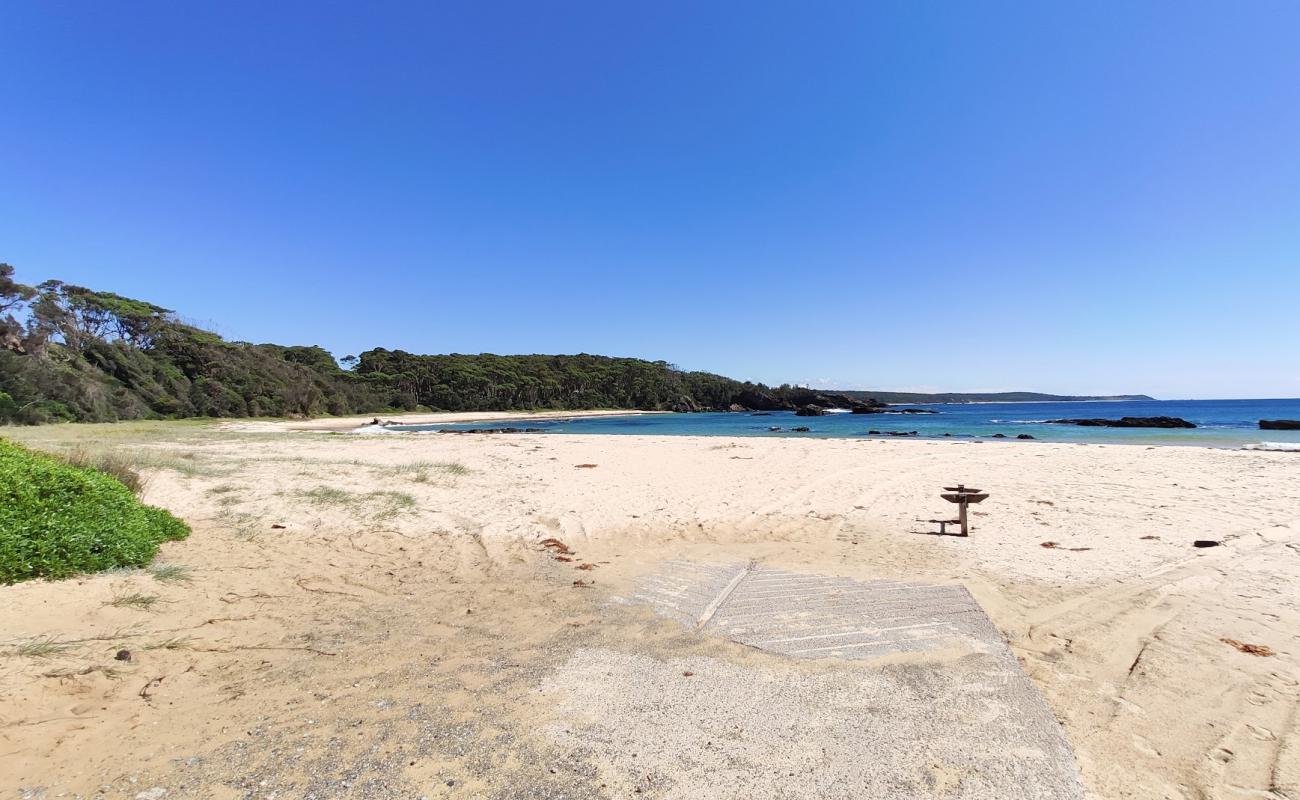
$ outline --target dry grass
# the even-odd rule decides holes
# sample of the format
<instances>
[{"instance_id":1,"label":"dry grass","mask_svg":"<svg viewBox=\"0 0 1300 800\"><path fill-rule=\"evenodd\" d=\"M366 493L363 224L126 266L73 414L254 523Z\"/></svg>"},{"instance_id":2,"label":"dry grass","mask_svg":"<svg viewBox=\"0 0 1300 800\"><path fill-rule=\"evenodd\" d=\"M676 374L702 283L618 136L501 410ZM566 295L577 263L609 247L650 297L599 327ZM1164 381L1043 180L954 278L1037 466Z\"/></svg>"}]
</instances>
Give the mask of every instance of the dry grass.
<instances>
[{"instance_id":1,"label":"dry grass","mask_svg":"<svg viewBox=\"0 0 1300 800\"><path fill-rule=\"evenodd\" d=\"M173 637L156 642L147 644L143 646L143 650L181 650L192 649L194 641L192 637L185 636L181 637Z\"/></svg>"},{"instance_id":2,"label":"dry grass","mask_svg":"<svg viewBox=\"0 0 1300 800\"><path fill-rule=\"evenodd\" d=\"M340 506L358 509L370 509L373 516L378 519L388 518L402 512L412 510L416 507L416 499L408 493L392 491L375 491L364 493L357 493L327 486L319 486L299 494L315 504Z\"/></svg>"},{"instance_id":3,"label":"dry grass","mask_svg":"<svg viewBox=\"0 0 1300 800\"><path fill-rule=\"evenodd\" d=\"M73 642L65 642L51 636L42 636L21 643L14 649L14 654L22 657L35 658L51 658L68 652L75 649L78 645Z\"/></svg>"},{"instance_id":4,"label":"dry grass","mask_svg":"<svg viewBox=\"0 0 1300 800\"><path fill-rule=\"evenodd\" d=\"M155 580L166 583L176 583L189 582L192 578L191 569L183 565L168 563L156 563L147 568Z\"/></svg>"},{"instance_id":5,"label":"dry grass","mask_svg":"<svg viewBox=\"0 0 1300 800\"><path fill-rule=\"evenodd\" d=\"M116 595L112 600L108 601L105 605L121 608L133 608L141 610L153 610L158 603L163 602L160 596L135 592Z\"/></svg>"},{"instance_id":6,"label":"dry grass","mask_svg":"<svg viewBox=\"0 0 1300 800\"><path fill-rule=\"evenodd\" d=\"M399 477L407 477L418 483L427 483L435 476L455 478L469 474L470 470L459 462L443 462L417 461L399 465L379 468L383 473Z\"/></svg>"},{"instance_id":7,"label":"dry grass","mask_svg":"<svg viewBox=\"0 0 1300 800\"><path fill-rule=\"evenodd\" d=\"M75 466L94 469L111 475L133 492L137 497L142 494L147 484L147 479L141 476L134 458L124 451L95 451L81 446L67 453L64 457L67 462Z\"/></svg>"}]
</instances>

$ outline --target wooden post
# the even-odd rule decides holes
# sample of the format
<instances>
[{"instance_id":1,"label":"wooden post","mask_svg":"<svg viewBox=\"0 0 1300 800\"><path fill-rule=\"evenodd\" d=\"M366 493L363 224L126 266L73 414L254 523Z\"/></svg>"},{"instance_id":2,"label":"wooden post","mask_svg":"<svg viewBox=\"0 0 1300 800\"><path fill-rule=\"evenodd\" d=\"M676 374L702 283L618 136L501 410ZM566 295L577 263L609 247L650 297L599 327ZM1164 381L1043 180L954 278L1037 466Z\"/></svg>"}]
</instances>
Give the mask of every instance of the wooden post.
<instances>
[{"instance_id":1,"label":"wooden post","mask_svg":"<svg viewBox=\"0 0 1300 800\"><path fill-rule=\"evenodd\" d=\"M959 502L959 516L961 531L961 536L965 537L968 536L968 526L967 503L966 499L963 497Z\"/></svg>"}]
</instances>

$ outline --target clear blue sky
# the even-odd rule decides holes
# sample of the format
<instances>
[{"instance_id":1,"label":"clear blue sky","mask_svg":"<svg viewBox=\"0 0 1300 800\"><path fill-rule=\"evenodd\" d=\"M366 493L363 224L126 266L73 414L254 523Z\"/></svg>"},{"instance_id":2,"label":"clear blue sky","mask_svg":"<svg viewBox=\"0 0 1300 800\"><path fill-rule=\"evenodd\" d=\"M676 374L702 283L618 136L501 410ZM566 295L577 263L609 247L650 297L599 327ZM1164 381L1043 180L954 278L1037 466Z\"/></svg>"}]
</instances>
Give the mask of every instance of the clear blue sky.
<instances>
[{"instance_id":1,"label":"clear blue sky","mask_svg":"<svg viewBox=\"0 0 1300 800\"><path fill-rule=\"evenodd\" d=\"M588 352L649 357L744 378L866 388L1150 393L1166 397L1300 396L1300 3L576 2L356 3L26 2L0 6L0 256L30 282L52 277L152 300L240 340L321 344L340 356L376 345L419 352Z\"/></svg>"}]
</instances>

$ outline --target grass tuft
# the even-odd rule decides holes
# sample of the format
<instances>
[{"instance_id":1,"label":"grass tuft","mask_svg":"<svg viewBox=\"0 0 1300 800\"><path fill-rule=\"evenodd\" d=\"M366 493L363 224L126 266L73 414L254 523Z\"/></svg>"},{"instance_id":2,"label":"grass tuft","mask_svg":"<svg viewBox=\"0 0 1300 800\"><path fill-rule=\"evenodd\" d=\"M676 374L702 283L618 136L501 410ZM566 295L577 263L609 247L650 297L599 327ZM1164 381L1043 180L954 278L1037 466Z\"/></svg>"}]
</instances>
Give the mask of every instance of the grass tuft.
<instances>
[{"instance_id":1,"label":"grass tuft","mask_svg":"<svg viewBox=\"0 0 1300 800\"><path fill-rule=\"evenodd\" d=\"M338 505L355 503L360 496L354 493L332 487L320 486L302 493L303 496L317 503Z\"/></svg>"},{"instance_id":2,"label":"grass tuft","mask_svg":"<svg viewBox=\"0 0 1300 800\"><path fill-rule=\"evenodd\" d=\"M131 592L116 596L105 605L121 608L134 608L142 610L152 610L154 606L163 601L159 595L144 594L139 592Z\"/></svg>"},{"instance_id":3,"label":"grass tuft","mask_svg":"<svg viewBox=\"0 0 1300 800\"><path fill-rule=\"evenodd\" d=\"M416 505L415 497L405 492L389 491L376 491L365 493L357 493L326 486L320 486L300 494L318 504L346 506L356 508L370 506L378 506L373 513L376 518L385 519L402 512L414 509Z\"/></svg>"},{"instance_id":4,"label":"grass tuft","mask_svg":"<svg viewBox=\"0 0 1300 800\"><path fill-rule=\"evenodd\" d=\"M171 650L178 650L191 649L193 646L193 637L183 636L185 637L173 637L157 642L144 645L143 650L156 650L160 649Z\"/></svg>"},{"instance_id":5,"label":"grass tuft","mask_svg":"<svg viewBox=\"0 0 1300 800\"><path fill-rule=\"evenodd\" d=\"M73 466L92 469L111 475L124 485L137 497L142 494L148 482L138 471L134 461L128 454L116 451L93 451L83 448L78 448L67 454L64 459Z\"/></svg>"},{"instance_id":6,"label":"grass tuft","mask_svg":"<svg viewBox=\"0 0 1300 800\"><path fill-rule=\"evenodd\" d=\"M470 470L459 462L443 462L417 461L399 465L380 468L382 472L395 476L405 476L418 483L428 483L433 474L451 477L459 477L469 474Z\"/></svg>"},{"instance_id":7,"label":"grass tuft","mask_svg":"<svg viewBox=\"0 0 1300 800\"><path fill-rule=\"evenodd\" d=\"M150 566L148 570L155 580L166 583L171 582L176 583L192 581L191 569L183 565L171 563L157 563Z\"/></svg>"},{"instance_id":8,"label":"grass tuft","mask_svg":"<svg viewBox=\"0 0 1300 800\"><path fill-rule=\"evenodd\" d=\"M55 637L46 636L29 640L18 645L15 650L16 654L23 657L36 658L49 658L63 654L76 648L77 644L62 641Z\"/></svg>"}]
</instances>

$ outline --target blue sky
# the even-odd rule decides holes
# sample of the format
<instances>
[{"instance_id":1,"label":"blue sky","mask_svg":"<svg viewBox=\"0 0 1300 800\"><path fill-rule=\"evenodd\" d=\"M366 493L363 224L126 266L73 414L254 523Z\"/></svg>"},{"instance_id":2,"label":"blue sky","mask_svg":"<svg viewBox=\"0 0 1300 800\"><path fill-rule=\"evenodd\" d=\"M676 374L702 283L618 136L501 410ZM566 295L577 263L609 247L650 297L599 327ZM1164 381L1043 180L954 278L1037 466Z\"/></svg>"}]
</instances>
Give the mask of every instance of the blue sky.
<instances>
[{"instance_id":1,"label":"blue sky","mask_svg":"<svg viewBox=\"0 0 1300 800\"><path fill-rule=\"evenodd\" d=\"M336 3L12 2L0 8L0 253L28 282L53 277L155 301L236 339L321 344L340 356L377 345L419 352L588 352L649 357L744 378L861 388L1149 393L1164 397L1300 396L1300 5L1290 2L1206 3Z\"/></svg>"}]
</instances>

